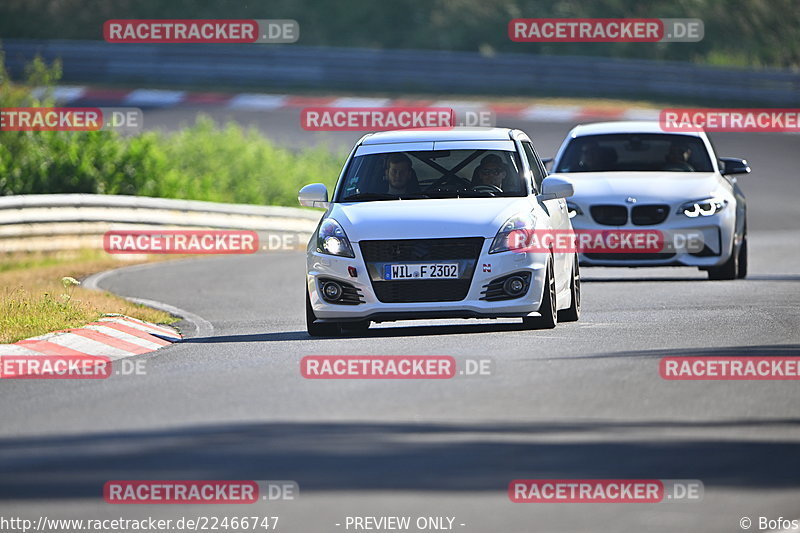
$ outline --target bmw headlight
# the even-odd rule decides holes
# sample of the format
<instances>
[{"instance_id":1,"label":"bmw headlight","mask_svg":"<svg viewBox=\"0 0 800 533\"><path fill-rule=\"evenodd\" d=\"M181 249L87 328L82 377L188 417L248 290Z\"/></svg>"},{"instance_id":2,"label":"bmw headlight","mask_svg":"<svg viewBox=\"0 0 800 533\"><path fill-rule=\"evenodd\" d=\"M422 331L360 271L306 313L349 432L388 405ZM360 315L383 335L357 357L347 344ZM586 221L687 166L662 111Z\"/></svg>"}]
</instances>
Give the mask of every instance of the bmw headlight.
<instances>
[{"instance_id":1,"label":"bmw headlight","mask_svg":"<svg viewBox=\"0 0 800 533\"><path fill-rule=\"evenodd\" d=\"M527 244L523 238L520 242L509 242L519 240L517 239L509 238L516 232L523 230L533 231L535 227L535 217L531 214L520 214L510 218L505 222L496 235L490 248L489 253L495 253L525 248Z\"/></svg>"},{"instance_id":2,"label":"bmw headlight","mask_svg":"<svg viewBox=\"0 0 800 533\"><path fill-rule=\"evenodd\" d=\"M571 219L578 215L582 215L583 213L579 206L573 202L567 201L567 205L568 215L570 219Z\"/></svg>"},{"instance_id":3,"label":"bmw headlight","mask_svg":"<svg viewBox=\"0 0 800 533\"><path fill-rule=\"evenodd\" d=\"M327 218L320 223L317 239L317 251L326 254L354 258L355 256L350 242L340 224L335 220L331 218Z\"/></svg>"},{"instance_id":4,"label":"bmw headlight","mask_svg":"<svg viewBox=\"0 0 800 533\"><path fill-rule=\"evenodd\" d=\"M711 216L716 214L725 208L728 202L726 200L714 197L704 199L685 203L679 207L678 213L686 216L690 218L695 218L701 216Z\"/></svg>"}]
</instances>

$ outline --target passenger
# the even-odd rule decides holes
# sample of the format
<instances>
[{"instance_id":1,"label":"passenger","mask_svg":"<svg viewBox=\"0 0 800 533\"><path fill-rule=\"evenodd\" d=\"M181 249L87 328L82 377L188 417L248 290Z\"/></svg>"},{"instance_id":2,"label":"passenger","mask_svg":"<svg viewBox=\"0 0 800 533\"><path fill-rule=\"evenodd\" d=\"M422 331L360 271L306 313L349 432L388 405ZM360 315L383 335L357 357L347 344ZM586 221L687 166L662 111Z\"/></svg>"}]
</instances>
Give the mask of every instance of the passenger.
<instances>
[{"instance_id":1,"label":"passenger","mask_svg":"<svg viewBox=\"0 0 800 533\"><path fill-rule=\"evenodd\" d=\"M597 144L592 144L585 147L580 164L581 168L588 171L595 170L599 168L602 157L602 152L600 148Z\"/></svg>"},{"instance_id":2,"label":"passenger","mask_svg":"<svg viewBox=\"0 0 800 533\"><path fill-rule=\"evenodd\" d=\"M491 154L486 156L481 160L480 164L476 169L475 176L477 180L473 179L473 186L486 185L496 187L501 190L503 189L503 183L508 173L507 167L499 156L495 154Z\"/></svg>"},{"instance_id":3,"label":"passenger","mask_svg":"<svg viewBox=\"0 0 800 533\"><path fill-rule=\"evenodd\" d=\"M602 147L595 143L593 143L584 147L579 165L580 171L612 171L617 161L617 155L615 150L610 147Z\"/></svg>"}]
</instances>

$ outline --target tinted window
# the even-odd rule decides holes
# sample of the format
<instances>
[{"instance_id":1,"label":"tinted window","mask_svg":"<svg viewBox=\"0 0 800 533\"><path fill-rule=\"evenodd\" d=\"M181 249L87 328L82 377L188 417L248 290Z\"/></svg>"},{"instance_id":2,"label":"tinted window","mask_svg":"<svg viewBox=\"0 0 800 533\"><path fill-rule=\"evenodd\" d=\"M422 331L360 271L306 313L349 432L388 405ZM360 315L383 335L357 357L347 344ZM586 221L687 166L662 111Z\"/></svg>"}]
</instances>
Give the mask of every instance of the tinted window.
<instances>
[{"instance_id":1,"label":"tinted window","mask_svg":"<svg viewBox=\"0 0 800 533\"><path fill-rule=\"evenodd\" d=\"M713 172L712 164L702 139L693 136L666 134L609 134L577 137L570 142L554 172L649 171Z\"/></svg>"},{"instance_id":2,"label":"tinted window","mask_svg":"<svg viewBox=\"0 0 800 533\"><path fill-rule=\"evenodd\" d=\"M336 201L365 201L401 198L406 199L419 199L440 197L513 196L527 196L527 189L521 174L521 165L516 152L493 150L437 150L382 153L354 157L345 174Z\"/></svg>"}]
</instances>

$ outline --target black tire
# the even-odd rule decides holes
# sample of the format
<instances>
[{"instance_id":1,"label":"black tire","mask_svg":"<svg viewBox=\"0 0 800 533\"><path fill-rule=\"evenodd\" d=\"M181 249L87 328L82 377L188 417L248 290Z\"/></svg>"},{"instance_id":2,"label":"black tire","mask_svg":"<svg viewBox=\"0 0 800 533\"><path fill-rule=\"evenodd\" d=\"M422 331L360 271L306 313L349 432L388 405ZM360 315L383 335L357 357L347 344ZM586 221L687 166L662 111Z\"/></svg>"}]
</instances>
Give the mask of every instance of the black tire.
<instances>
[{"instance_id":1,"label":"black tire","mask_svg":"<svg viewBox=\"0 0 800 533\"><path fill-rule=\"evenodd\" d=\"M316 317L311 306L308 293L306 290L306 322L308 334L313 337L330 337L339 335L341 331L338 323L316 323Z\"/></svg>"},{"instance_id":2,"label":"black tire","mask_svg":"<svg viewBox=\"0 0 800 533\"><path fill-rule=\"evenodd\" d=\"M748 257L747 236L746 232L743 237L743 240L740 246L738 261L737 278L742 279L746 278L748 271Z\"/></svg>"},{"instance_id":3,"label":"black tire","mask_svg":"<svg viewBox=\"0 0 800 533\"><path fill-rule=\"evenodd\" d=\"M711 280L732 280L736 279L738 271L738 259L739 255L734 244L733 244L729 259L722 265L718 267L710 267L708 270L708 278Z\"/></svg>"},{"instance_id":4,"label":"black tire","mask_svg":"<svg viewBox=\"0 0 800 533\"><path fill-rule=\"evenodd\" d=\"M350 322L344 322L340 323L340 327L344 332L357 334L364 333L368 330L371 324L370 320L362 320L364 321Z\"/></svg>"},{"instance_id":5,"label":"black tire","mask_svg":"<svg viewBox=\"0 0 800 533\"><path fill-rule=\"evenodd\" d=\"M555 327L558 321L557 312L555 282L553 274L552 261L547 266L543 299L539 311L540 316L530 317L523 317L523 325L528 329L551 329Z\"/></svg>"},{"instance_id":6,"label":"black tire","mask_svg":"<svg viewBox=\"0 0 800 533\"><path fill-rule=\"evenodd\" d=\"M580 317L581 305L581 295L579 263L576 255L572 271L572 276L570 286L571 303L569 308L557 311L557 318L558 322L571 322L578 321Z\"/></svg>"}]
</instances>

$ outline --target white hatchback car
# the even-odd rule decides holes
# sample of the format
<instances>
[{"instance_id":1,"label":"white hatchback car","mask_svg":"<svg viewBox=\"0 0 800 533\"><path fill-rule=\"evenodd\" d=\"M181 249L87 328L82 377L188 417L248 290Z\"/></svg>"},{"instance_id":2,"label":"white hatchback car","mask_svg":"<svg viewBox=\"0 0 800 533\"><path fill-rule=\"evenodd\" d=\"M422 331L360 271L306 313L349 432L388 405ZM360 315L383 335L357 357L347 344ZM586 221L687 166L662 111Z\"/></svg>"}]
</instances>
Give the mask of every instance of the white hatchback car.
<instances>
[{"instance_id":1,"label":"white hatchback car","mask_svg":"<svg viewBox=\"0 0 800 533\"><path fill-rule=\"evenodd\" d=\"M415 319L521 317L528 328L553 328L558 320L575 321L580 314L580 279L576 253L537 253L515 250L509 235L516 230L571 231L565 198L573 193L570 182L548 176L527 135L521 131L502 128L457 128L449 131L409 130L367 134L358 141L343 168L331 200L324 184L309 184L299 192L300 205L327 208L307 248L306 327L311 336L332 336L344 330L363 331L373 322Z\"/></svg>"},{"instance_id":2,"label":"white hatchback car","mask_svg":"<svg viewBox=\"0 0 800 533\"><path fill-rule=\"evenodd\" d=\"M653 230L676 236L698 236L696 248L676 246L654 253L580 253L580 265L637 267L658 266L693 266L706 271L710 279L727 279L744 278L747 273L747 230L745 198L734 175L751 172L744 159L718 157L705 132L666 133L657 122L608 122L577 126L568 133L553 162L553 173L569 180L574 185L574 195L569 202L569 216L576 231L620 232Z\"/></svg>"}]
</instances>

